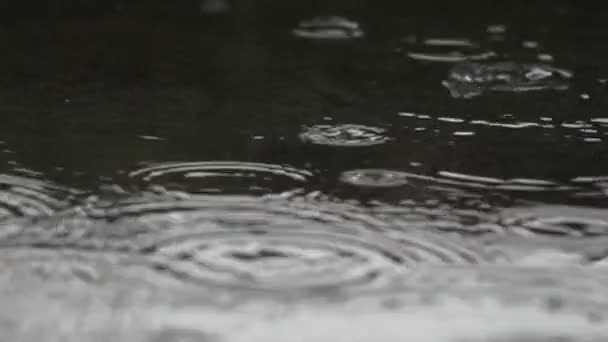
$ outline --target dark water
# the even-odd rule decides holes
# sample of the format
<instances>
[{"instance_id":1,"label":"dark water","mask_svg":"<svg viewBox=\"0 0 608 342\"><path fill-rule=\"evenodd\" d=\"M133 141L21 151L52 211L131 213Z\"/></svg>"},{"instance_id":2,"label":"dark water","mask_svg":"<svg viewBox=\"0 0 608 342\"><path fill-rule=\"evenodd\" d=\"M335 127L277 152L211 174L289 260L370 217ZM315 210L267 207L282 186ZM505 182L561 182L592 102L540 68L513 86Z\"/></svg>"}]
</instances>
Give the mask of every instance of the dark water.
<instances>
[{"instance_id":1,"label":"dark water","mask_svg":"<svg viewBox=\"0 0 608 342\"><path fill-rule=\"evenodd\" d=\"M0 114L0 166L0 332L10 341L245 341L360 342L383 341L476 342L603 341L608 339L608 164L607 29L601 9L571 1L492 2L318 1L86 1L64 0L0 5Z\"/></svg>"}]
</instances>

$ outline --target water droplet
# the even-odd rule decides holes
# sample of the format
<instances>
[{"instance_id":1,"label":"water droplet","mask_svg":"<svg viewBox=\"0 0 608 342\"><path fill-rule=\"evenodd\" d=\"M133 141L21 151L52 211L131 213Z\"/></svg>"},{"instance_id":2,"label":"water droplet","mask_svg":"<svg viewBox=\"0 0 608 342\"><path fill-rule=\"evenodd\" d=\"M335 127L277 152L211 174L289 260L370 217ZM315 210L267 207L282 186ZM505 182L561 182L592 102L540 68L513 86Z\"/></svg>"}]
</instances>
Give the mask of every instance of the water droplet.
<instances>
[{"instance_id":1,"label":"water droplet","mask_svg":"<svg viewBox=\"0 0 608 342\"><path fill-rule=\"evenodd\" d=\"M483 50L479 45L466 39L446 38L433 38L427 39L421 44L410 43L412 46L407 48L407 56L412 59L417 60L431 62L442 62L451 63L478 60L485 60L497 55L492 51Z\"/></svg>"},{"instance_id":2,"label":"water droplet","mask_svg":"<svg viewBox=\"0 0 608 342\"><path fill-rule=\"evenodd\" d=\"M346 124L341 125L317 125L305 127L304 131L299 136L302 141L313 144L333 146L353 147L372 146L387 143L390 139L386 134L386 129L362 125Z\"/></svg>"},{"instance_id":3,"label":"water droplet","mask_svg":"<svg viewBox=\"0 0 608 342\"><path fill-rule=\"evenodd\" d=\"M544 53L542 54L538 54L537 57L539 61L546 62L550 62L554 60L554 58L553 56L549 54Z\"/></svg>"},{"instance_id":4,"label":"water droplet","mask_svg":"<svg viewBox=\"0 0 608 342\"><path fill-rule=\"evenodd\" d=\"M583 94L580 94L580 98L584 100L588 100L590 99L590 95L585 93L581 93Z\"/></svg>"},{"instance_id":5,"label":"water droplet","mask_svg":"<svg viewBox=\"0 0 608 342\"><path fill-rule=\"evenodd\" d=\"M312 19L301 21L298 26L298 27L292 30L292 34L298 37L312 39L351 39L363 37L364 33L357 22L351 21L345 18L334 16L330 16L328 17L316 17Z\"/></svg>"},{"instance_id":6,"label":"water droplet","mask_svg":"<svg viewBox=\"0 0 608 342\"><path fill-rule=\"evenodd\" d=\"M550 89L555 90L567 90L570 84L566 81L573 75L568 71L541 64L520 64L513 62L496 62L494 63L463 63L455 65L450 71L447 80L442 83L449 90L452 97L457 98L471 98L491 91L500 92L521 92Z\"/></svg>"}]
</instances>

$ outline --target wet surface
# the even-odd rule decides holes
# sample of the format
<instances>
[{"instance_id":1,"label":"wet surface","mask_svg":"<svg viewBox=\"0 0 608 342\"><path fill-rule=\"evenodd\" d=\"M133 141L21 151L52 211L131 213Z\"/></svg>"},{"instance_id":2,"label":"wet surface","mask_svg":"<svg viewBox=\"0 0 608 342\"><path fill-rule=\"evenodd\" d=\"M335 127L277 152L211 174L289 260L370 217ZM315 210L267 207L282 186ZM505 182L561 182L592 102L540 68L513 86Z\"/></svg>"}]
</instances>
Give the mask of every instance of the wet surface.
<instances>
[{"instance_id":1,"label":"wet surface","mask_svg":"<svg viewBox=\"0 0 608 342\"><path fill-rule=\"evenodd\" d=\"M602 11L569 1L541 2L523 5L474 2L316 1L303 2L202 0L185 2L63 0L36 5L0 5L2 50L0 57L0 250L0 331L10 341L294 341L593 342L608 340L608 183L606 91L608 72Z\"/></svg>"}]
</instances>

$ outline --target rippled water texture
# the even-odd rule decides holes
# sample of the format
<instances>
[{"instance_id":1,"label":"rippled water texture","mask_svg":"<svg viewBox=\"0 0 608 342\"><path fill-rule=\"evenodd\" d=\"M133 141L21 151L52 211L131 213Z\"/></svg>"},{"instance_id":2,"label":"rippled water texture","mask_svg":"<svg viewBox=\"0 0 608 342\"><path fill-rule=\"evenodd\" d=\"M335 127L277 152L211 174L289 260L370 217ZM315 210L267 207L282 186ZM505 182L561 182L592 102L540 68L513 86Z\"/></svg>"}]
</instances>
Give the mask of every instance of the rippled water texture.
<instances>
[{"instance_id":1,"label":"rippled water texture","mask_svg":"<svg viewBox=\"0 0 608 342\"><path fill-rule=\"evenodd\" d=\"M281 342L597 342L608 340L608 158L605 144L608 133L608 77L605 21L600 10L569 1L526 3L359 1L143 1L59 0L50 4L0 4L0 75L0 301L0 341Z\"/></svg>"},{"instance_id":2,"label":"rippled water texture","mask_svg":"<svg viewBox=\"0 0 608 342\"><path fill-rule=\"evenodd\" d=\"M491 91L516 92L523 92L548 89L555 90L564 90L568 88L567 79L572 77L572 74L568 71L540 64L518 64L514 62L497 62L488 64L472 63L458 64L451 69L448 76L448 80L443 82L443 86L447 87L453 97L458 98L470 98Z\"/></svg>"}]
</instances>

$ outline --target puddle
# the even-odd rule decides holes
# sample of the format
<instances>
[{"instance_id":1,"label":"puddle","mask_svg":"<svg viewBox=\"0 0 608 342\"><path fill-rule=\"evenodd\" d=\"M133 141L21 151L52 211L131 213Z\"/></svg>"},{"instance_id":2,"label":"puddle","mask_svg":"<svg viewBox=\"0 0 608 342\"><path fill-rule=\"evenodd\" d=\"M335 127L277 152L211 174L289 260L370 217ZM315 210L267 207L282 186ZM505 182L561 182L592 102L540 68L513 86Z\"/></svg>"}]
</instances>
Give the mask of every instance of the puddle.
<instances>
[{"instance_id":1,"label":"puddle","mask_svg":"<svg viewBox=\"0 0 608 342\"><path fill-rule=\"evenodd\" d=\"M608 188L606 73L607 53L598 42L608 31L594 24L603 14L581 4L497 4L373 3L369 1L295 2L257 2L206 0L189 2L87 1L60 0L52 5L0 5L0 34L5 52L0 57L0 113L0 282L0 330L7 341L201 341L404 342L594 342L608 340L608 215L606 211Z\"/></svg>"}]
</instances>

